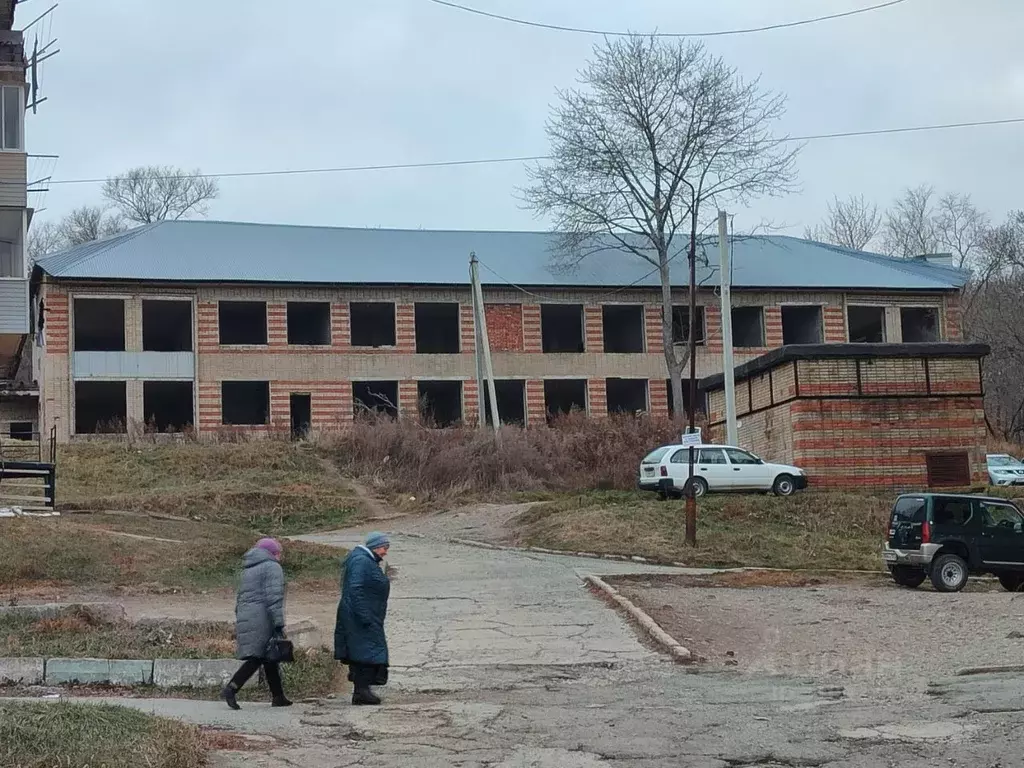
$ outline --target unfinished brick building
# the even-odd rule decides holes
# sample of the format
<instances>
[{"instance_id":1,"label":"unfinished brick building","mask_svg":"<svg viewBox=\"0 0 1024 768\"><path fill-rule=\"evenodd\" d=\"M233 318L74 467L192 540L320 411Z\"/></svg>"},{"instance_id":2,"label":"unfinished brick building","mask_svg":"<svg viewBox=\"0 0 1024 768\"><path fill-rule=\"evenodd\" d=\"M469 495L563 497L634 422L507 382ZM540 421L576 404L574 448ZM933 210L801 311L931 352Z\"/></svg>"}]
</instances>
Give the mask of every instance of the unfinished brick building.
<instances>
[{"instance_id":1,"label":"unfinished brick building","mask_svg":"<svg viewBox=\"0 0 1024 768\"><path fill-rule=\"evenodd\" d=\"M775 460L805 468L816 487L879 487L890 488L961 487L986 482L985 443L987 432L983 404L982 359L990 350L984 345L953 343L929 344L880 344L870 348L857 344L786 346L736 368L735 390L739 440L742 446ZM708 396L711 439L725 439L725 380L721 374L702 380L701 387Z\"/></svg>"},{"instance_id":2,"label":"unfinished brick building","mask_svg":"<svg viewBox=\"0 0 1024 768\"><path fill-rule=\"evenodd\" d=\"M158 223L40 260L33 275L33 310L40 343L34 353L41 382L40 418L44 429L56 425L59 439L146 424L165 432L192 425L202 434L225 429L254 431L342 428L361 407L417 416L422 407L437 424L476 419L479 409L468 263L471 250L479 256L501 421L538 424L554 413L580 407L596 417L612 411L667 413L672 408L667 387L657 277L643 261L611 250L597 252L568 272L550 270L554 237L543 233L458 232L340 229L199 221ZM738 240L733 250L733 319L737 364L786 344L932 342L961 339L959 297L965 276L941 257L899 260L783 237ZM700 305L693 322L701 377L720 372L722 346L716 250L712 245L700 270ZM675 270L679 286L673 336L681 344L689 330L683 257Z\"/></svg>"}]
</instances>

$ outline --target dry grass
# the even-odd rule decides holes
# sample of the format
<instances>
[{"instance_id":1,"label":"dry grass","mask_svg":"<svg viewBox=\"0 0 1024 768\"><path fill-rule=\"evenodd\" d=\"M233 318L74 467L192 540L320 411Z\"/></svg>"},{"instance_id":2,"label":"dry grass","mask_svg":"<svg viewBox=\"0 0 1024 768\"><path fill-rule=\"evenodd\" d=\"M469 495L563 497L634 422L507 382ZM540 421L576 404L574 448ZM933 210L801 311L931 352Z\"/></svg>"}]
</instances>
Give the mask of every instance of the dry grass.
<instances>
[{"instance_id":1,"label":"dry grass","mask_svg":"<svg viewBox=\"0 0 1024 768\"><path fill-rule=\"evenodd\" d=\"M117 706L60 703L0 702L0 765L16 768L158 768L200 768L206 765L207 750L199 728Z\"/></svg>"},{"instance_id":2,"label":"dry grass","mask_svg":"<svg viewBox=\"0 0 1024 768\"><path fill-rule=\"evenodd\" d=\"M698 547L689 549L684 542L684 502L661 502L650 494L611 492L574 496L534 507L513 521L521 543L551 548L612 554L640 555L663 561L676 561L698 566L745 566L779 568L880 569L879 555L892 498L849 493L805 493L786 499L754 495L712 495L698 502Z\"/></svg>"}]
</instances>

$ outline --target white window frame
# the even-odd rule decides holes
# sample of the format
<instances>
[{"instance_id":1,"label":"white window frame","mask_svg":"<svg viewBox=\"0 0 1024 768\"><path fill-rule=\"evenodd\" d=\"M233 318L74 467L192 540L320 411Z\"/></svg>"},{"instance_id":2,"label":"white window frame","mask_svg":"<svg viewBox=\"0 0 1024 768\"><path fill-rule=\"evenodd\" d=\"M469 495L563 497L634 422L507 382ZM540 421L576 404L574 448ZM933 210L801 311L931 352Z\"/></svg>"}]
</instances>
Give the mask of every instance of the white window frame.
<instances>
[{"instance_id":1,"label":"white window frame","mask_svg":"<svg viewBox=\"0 0 1024 768\"><path fill-rule=\"evenodd\" d=\"M24 86L3 84L0 88L0 153L25 153L25 91ZM15 147L6 147L6 121L6 97L5 90L9 88L17 89L19 95L18 99L19 109L18 123L19 129L19 145Z\"/></svg>"}]
</instances>

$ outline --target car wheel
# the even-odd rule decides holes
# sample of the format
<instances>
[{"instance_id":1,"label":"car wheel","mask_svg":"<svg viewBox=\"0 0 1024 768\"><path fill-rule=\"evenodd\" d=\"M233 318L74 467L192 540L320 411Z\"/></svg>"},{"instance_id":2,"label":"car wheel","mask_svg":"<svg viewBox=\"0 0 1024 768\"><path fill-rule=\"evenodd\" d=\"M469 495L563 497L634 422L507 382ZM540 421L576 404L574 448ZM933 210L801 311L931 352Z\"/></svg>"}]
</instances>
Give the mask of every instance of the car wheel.
<instances>
[{"instance_id":1,"label":"car wheel","mask_svg":"<svg viewBox=\"0 0 1024 768\"><path fill-rule=\"evenodd\" d=\"M927 575L923 570L904 566L896 566L891 571L893 579L897 585L913 589L919 587L926 579Z\"/></svg>"},{"instance_id":2,"label":"car wheel","mask_svg":"<svg viewBox=\"0 0 1024 768\"><path fill-rule=\"evenodd\" d=\"M773 492L776 496L787 497L793 495L796 491L796 483L793 477L789 475L780 475L775 481L773 485Z\"/></svg>"},{"instance_id":3,"label":"car wheel","mask_svg":"<svg viewBox=\"0 0 1024 768\"><path fill-rule=\"evenodd\" d=\"M953 554L946 554L938 557L932 562L930 575L932 583L937 591L944 592L959 592L966 586L969 576L968 564L960 556Z\"/></svg>"},{"instance_id":4,"label":"car wheel","mask_svg":"<svg viewBox=\"0 0 1024 768\"><path fill-rule=\"evenodd\" d=\"M1020 592L1024 586L1024 574L1013 572L998 574L997 577L1000 583L1005 590L1011 592Z\"/></svg>"},{"instance_id":5,"label":"car wheel","mask_svg":"<svg viewBox=\"0 0 1024 768\"><path fill-rule=\"evenodd\" d=\"M706 495L709 489L706 480L700 477L695 477L691 480L694 499L695 498L701 498Z\"/></svg>"}]
</instances>

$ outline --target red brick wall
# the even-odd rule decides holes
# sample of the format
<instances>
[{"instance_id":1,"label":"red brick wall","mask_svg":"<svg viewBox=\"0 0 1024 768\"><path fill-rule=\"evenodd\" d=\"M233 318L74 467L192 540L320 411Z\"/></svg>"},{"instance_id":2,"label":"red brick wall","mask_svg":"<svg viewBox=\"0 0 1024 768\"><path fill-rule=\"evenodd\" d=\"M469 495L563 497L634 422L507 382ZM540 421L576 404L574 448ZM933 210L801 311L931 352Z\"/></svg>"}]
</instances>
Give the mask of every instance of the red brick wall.
<instances>
[{"instance_id":1,"label":"red brick wall","mask_svg":"<svg viewBox=\"0 0 1024 768\"><path fill-rule=\"evenodd\" d=\"M475 331L474 314L472 305L460 304L459 308L460 330L460 352L467 354L475 354L476 347L475 342ZM489 339L493 350L493 339Z\"/></svg>"},{"instance_id":2,"label":"red brick wall","mask_svg":"<svg viewBox=\"0 0 1024 768\"><path fill-rule=\"evenodd\" d=\"M531 427L541 426L546 424L546 408L544 394L544 385L542 380L527 380L525 385L526 395L527 425Z\"/></svg>"},{"instance_id":3,"label":"red brick wall","mask_svg":"<svg viewBox=\"0 0 1024 768\"><path fill-rule=\"evenodd\" d=\"M952 295L947 298L945 310L945 335L943 340L953 342L958 341L962 341L963 337L961 300L959 295Z\"/></svg>"},{"instance_id":4,"label":"red brick wall","mask_svg":"<svg viewBox=\"0 0 1024 768\"><path fill-rule=\"evenodd\" d=\"M351 351L351 319L349 303L331 303L331 348L336 351Z\"/></svg>"},{"instance_id":5,"label":"red brick wall","mask_svg":"<svg viewBox=\"0 0 1024 768\"><path fill-rule=\"evenodd\" d=\"M704 306L706 346L708 351L721 353L723 349L723 336L721 310L720 305L716 304Z\"/></svg>"},{"instance_id":6,"label":"red brick wall","mask_svg":"<svg viewBox=\"0 0 1024 768\"><path fill-rule=\"evenodd\" d=\"M518 352L524 350L524 307L519 304L485 304L485 312L491 349L498 352ZM539 321L537 328L539 333Z\"/></svg>"},{"instance_id":7,"label":"red brick wall","mask_svg":"<svg viewBox=\"0 0 1024 768\"><path fill-rule=\"evenodd\" d=\"M522 312L524 352L538 353L542 352L543 346L542 342L541 311L540 305L522 305Z\"/></svg>"},{"instance_id":8,"label":"red brick wall","mask_svg":"<svg viewBox=\"0 0 1024 768\"><path fill-rule=\"evenodd\" d=\"M198 425L201 433L207 433L218 430L222 427L221 392L221 384L216 382L199 382L198 387Z\"/></svg>"},{"instance_id":9,"label":"red brick wall","mask_svg":"<svg viewBox=\"0 0 1024 768\"><path fill-rule=\"evenodd\" d=\"M604 379L590 379L588 382L588 412L591 417L599 418L608 416L606 383Z\"/></svg>"},{"instance_id":10,"label":"red brick wall","mask_svg":"<svg viewBox=\"0 0 1024 768\"><path fill-rule=\"evenodd\" d=\"M843 308L839 306L825 306L823 309L824 333L824 341L827 343L845 343L847 340L846 320Z\"/></svg>"},{"instance_id":11,"label":"red brick wall","mask_svg":"<svg viewBox=\"0 0 1024 768\"><path fill-rule=\"evenodd\" d=\"M270 414L271 426L277 431L290 431L291 423L290 394L311 394L311 428L315 430L336 430L353 421L353 403L351 382L346 381L330 382L288 381L270 381Z\"/></svg>"},{"instance_id":12,"label":"red brick wall","mask_svg":"<svg viewBox=\"0 0 1024 768\"><path fill-rule=\"evenodd\" d=\"M267 337L268 346L277 350L287 347L287 302L268 302L266 307Z\"/></svg>"},{"instance_id":13,"label":"red brick wall","mask_svg":"<svg viewBox=\"0 0 1024 768\"><path fill-rule=\"evenodd\" d=\"M648 382L650 406L650 412L654 415L667 417L669 414L668 382L663 379L653 379Z\"/></svg>"},{"instance_id":14,"label":"red brick wall","mask_svg":"<svg viewBox=\"0 0 1024 768\"><path fill-rule=\"evenodd\" d=\"M68 353L70 345L69 337L70 329L69 296L65 293L48 286L45 292L43 300L45 305L44 324L45 343L48 352L57 353Z\"/></svg>"},{"instance_id":15,"label":"red brick wall","mask_svg":"<svg viewBox=\"0 0 1024 768\"><path fill-rule=\"evenodd\" d=\"M651 354L660 354L664 352L664 343L662 319L662 308L658 306L645 305L644 317L646 338L646 351Z\"/></svg>"},{"instance_id":16,"label":"red brick wall","mask_svg":"<svg viewBox=\"0 0 1024 768\"><path fill-rule=\"evenodd\" d=\"M415 335L415 304L397 304L396 309L396 351L406 353L415 353L416 346Z\"/></svg>"},{"instance_id":17,"label":"red brick wall","mask_svg":"<svg viewBox=\"0 0 1024 768\"><path fill-rule=\"evenodd\" d=\"M463 421L467 424L479 424L480 394L478 390L478 385L476 380L467 380L462 382L463 402Z\"/></svg>"},{"instance_id":18,"label":"red brick wall","mask_svg":"<svg viewBox=\"0 0 1024 768\"><path fill-rule=\"evenodd\" d=\"M399 404L398 402L400 416L404 418L418 419L419 415L418 404L419 406L418 383L415 381L404 380L398 383L399 393Z\"/></svg>"},{"instance_id":19,"label":"red brick wall","mask_svg":"<svg viewBox=\"0 0 1024 768\"><path fill-rule=\"evenodd\" d=\"M219 336L218 303L200 301L197 305L197 319L198 351L202 353L217 352L219 347Z\"/></svg>"},{"instance_id":20,"label":"red brick wall","mask_svg":"<svg viewBox=\"0 0 1024 768\"><path fill-rule=\"evenodd\" d=\"M585 351L590 352L604 352L603 322L603 314L601 305L584 305L584 321Z\"/></svg>"},{"instance_id":21,"label":"red brick wall","mask_svg":"<svg viewBox=\"0 0 1024 768\"><path fill-rule=\"evenodd\" d=\"M766 345L766 349L774 349L783 345L783 335L781 307L774 306L772 307L765 307L763 317Z\"/></svg>"}]
</instances>

